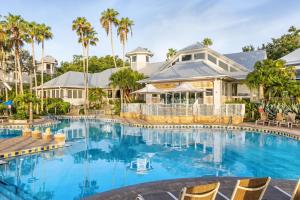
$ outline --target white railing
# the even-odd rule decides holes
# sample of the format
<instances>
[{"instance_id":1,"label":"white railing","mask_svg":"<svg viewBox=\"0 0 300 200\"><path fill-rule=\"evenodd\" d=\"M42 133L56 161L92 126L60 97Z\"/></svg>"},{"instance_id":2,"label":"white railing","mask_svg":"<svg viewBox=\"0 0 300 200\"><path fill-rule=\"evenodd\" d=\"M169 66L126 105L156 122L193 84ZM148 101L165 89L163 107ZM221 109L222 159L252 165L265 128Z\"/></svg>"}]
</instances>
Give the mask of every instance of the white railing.
<instances>
[{"instance_id":1,"label":"white railing","mask_svg":"<svg viewBox=\"0 0 300 200\"><path fill-rule=\"evenodd\" d=\"M126 113L135 113L148 116L211 116L215 115L224 116L244 116L245 112L245 104L224 104L219 106L204 104L150 104L131 103L127 104L122 104L121 112Z\"/></svg>"}]
</instances>

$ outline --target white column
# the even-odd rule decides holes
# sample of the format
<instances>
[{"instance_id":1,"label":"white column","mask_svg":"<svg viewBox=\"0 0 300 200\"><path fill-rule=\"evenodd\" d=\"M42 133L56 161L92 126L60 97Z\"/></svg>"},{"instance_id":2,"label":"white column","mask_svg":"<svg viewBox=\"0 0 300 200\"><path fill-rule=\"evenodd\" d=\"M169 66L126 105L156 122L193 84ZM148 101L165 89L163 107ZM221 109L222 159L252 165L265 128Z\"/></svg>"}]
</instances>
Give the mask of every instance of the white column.
<instances>
[{"instance_id":1,"label":"white column","mask_svg":"<svg viewBox=\"0 0 300 200\"><path fill-rule=\"evenodd\" d=\"M213 101L215 109L215 114L219 114L219 110L221 105L222 97L222 80L216 79L214 80L213 89Z\"/></svg>"}]
</instances>

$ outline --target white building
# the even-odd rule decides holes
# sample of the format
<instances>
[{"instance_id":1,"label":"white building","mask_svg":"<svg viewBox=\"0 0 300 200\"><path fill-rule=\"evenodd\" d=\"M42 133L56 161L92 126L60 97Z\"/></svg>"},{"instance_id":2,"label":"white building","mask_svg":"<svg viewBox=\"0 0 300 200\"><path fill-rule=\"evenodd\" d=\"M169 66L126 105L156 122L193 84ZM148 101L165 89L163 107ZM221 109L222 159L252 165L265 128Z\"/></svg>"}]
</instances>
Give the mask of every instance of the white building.
<instances>
[{"instance_id":1,"label":"white building","mask_svg":"<svg viewBox=\"0 0 300 200\"><path fill-rule=\"evenodd\" d=\"M40 73L41 73L43 69L44 74L50 75L53 76L55 74L58 63L56 59L53 57L48 55L44 57L44 63L42 66L42 62L38 62L37 65L37 72Z\"/></svg>"}]
</instances>

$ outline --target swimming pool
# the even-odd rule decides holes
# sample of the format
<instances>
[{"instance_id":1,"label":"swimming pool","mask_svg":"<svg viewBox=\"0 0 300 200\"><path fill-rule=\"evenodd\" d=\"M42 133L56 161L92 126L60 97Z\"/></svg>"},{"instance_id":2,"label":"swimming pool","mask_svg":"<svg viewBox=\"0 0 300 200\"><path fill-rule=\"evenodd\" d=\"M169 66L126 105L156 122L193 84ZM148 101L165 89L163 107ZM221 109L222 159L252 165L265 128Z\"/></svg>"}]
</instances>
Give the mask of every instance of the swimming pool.
<instances>
[{"instance_id":1,"label":"swimming pool","mask_svg":"<svg viewBox=\"0 0 300 200\"><path fill-rule=\"evenodd\" d=\"M34 155L20 157L10 160L8 165L0 167L0 176L4 176L4 181L16 185L39 199L77 199L97 193L129 185L145 182L167 179L207 176L249 176L253 177L270 176L274 178L297 179L300 171L300 142L287 138L273 135L261 134L253 132L204 129L146 129L102 122L95 120L63 120L61 126L56 128L56 132L64 132L68 141L72 144L72 146L57 150Z\"/></svg>"}]
</instances>

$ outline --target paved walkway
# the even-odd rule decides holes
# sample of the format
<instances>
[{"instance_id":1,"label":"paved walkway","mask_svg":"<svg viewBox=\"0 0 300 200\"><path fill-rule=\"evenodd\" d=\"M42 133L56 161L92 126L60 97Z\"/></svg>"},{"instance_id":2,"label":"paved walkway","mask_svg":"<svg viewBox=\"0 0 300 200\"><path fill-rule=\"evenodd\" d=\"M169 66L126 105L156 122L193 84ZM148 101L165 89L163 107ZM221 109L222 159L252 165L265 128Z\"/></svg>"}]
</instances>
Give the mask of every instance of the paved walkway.
<instances>
[{"instance_id":1,"label":"paved walkway","mask_svg":"<svg viewBox=\"0 0 300 200\"><path fill-rule=\"evenodd\" d=\"M203 177L201 178L178 179L163 181L146 183L122 188L119 189L97 194L93 196L86 198L88 200L133 200L140 194L147 200L174 200L165 192L168 191L178 197L180 192L183 187L188 186L192 186L201 184L205 184L218 181L221 183L219 191L226 195L228 197L230 197L232 193L236 183L237 178L229 177ZM282 189L291 194L296 184L296 181L280 180L272 180L267 190L263 199L266 200L290 200L287 196L275 189L274 186L278 186ZM216 199L219 200L225 200L219 194Z\"/></svg>"}]
</instances>

